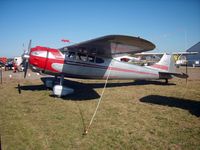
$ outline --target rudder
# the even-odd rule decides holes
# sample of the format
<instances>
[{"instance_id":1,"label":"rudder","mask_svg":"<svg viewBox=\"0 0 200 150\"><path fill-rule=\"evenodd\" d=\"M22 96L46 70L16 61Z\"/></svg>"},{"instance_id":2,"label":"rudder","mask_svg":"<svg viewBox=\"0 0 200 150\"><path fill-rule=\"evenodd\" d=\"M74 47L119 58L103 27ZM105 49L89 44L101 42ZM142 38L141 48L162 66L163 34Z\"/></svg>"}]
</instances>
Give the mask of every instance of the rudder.
<instances>
[{"instance_id":1,"label":"rudder","mask_svg":"<svg viewBox=\"0 0 200 150\"><path fill-rule=\"evenodd\" d=\"M166 53L164 53L164 54L160 60L160 61L148 67L150 68L158 70L161 72L166 72L173 73L177 72L175 70L175 62L173 57L174 56Z\"/></svg>"}]
</instances>

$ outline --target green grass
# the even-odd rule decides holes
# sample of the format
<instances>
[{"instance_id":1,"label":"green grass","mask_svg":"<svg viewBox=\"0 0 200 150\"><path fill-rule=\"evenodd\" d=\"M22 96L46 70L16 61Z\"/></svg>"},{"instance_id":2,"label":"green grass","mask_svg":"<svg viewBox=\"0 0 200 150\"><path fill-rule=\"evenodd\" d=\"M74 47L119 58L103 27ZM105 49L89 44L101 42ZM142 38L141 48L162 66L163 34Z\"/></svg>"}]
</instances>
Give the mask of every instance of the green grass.
<instances>
[{"instance_id":1,"label":"green grass","mask_svg":"<svg viewBox=\"0 0 200 150\"><path fill-rule=\"evenodd\" d=\"M200 113L200 80L189 80L186 88L185 80L175 79L169 82L177 85L159 85L158 82L146 82L148 83L137 82L137 84L132 81L121 81L117 80L109 81L108 87L105 92L102 102L92 125L87 135L83 136L84 129L88 125L94 111L103 86L103 81L97 80L77 80L78 83L70 82L70 86L76 86L76 94L61 99L49 96L51 92L42 88L42 83L38 80L31 81L25 80L23 85L36 85L34 86L25 87L19 95L16 89L17 82L13 79L12 81L4 80L4 84L0 86L0 126L1 142L3 150L22 150L26 149L35 150L54 149L52 150L73 149L191 149L200 149L200 121L199 117Z\"/></svg>"}]
</instances>

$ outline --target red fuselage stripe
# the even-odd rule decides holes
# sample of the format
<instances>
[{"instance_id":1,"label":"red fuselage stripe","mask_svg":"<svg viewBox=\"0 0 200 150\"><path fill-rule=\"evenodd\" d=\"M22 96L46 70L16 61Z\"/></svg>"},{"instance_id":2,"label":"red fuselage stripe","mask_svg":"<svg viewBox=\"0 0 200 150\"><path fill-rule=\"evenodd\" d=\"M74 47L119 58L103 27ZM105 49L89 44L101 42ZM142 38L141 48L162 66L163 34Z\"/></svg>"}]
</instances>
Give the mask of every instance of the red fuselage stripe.
<instances>
[{"instance_id":1,"label":"red fuselage stripe","mask_svg":"<svg viewBox=\"0 0 200 150\"><path fill-rule=\"evenodd\" d=\"M167 66L156 64L152 65L151 67L160 69L164 70L168 70L168 66Z\"/></svg>"}]
</instances>

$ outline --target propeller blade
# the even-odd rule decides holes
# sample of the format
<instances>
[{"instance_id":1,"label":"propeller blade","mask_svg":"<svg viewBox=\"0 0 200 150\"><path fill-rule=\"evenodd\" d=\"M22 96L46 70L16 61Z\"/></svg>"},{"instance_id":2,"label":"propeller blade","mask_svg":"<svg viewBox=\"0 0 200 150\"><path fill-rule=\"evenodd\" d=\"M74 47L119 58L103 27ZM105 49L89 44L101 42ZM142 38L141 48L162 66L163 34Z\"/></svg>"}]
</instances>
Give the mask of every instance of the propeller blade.
<instances>
[{"instance_id":1,"label":"propeller blade","mask_svg":"<svg viewBox=\"0 0 200 150\"><path fill-rule=\"evenodd\" d=\"M29 41L28 52L28 56L30 53L30 52L32 40Z\"/></svg>"},{"instance_id":2,"label":"propeller blade","mask_svg":"<svg viewBox=\"0 0 200 150\"><path fill-rule=\"evenodd\" d=\"M26 78L28 68L29 64L29 58L31 47L31 42L32 42L30 39L27 51L24 49L24 43L23 46L23 51L24 51L21 57L22 57L23 61L22 61L24 68L24 78ZM20 78L17 86L18 92L20 95L21 93L21 91Z\"/></svg>"},{"instance_id":3,"label":"propeller blade","mask_svg":"<svg viewBox=\"0 0 200 150\"><path fill-rule=\"evenodd\" d=\"M28 67L28 62L26 60L25 64L24 73L24 78L26 78Z\"/></svg>"},{"instance_id":4,"label":"propeller blade","mask_svg":"<svg viewBox=\"0 0 200 150\"><path fill-rule=\"evenodd\" d=\"M26 78L28 68L29 64L29 58L31 46L32 39L31 41L30 39L28 47L28 51L27 54L24 54L25 63L24 74L24 78Z\"/></svg>"}]
</instances>

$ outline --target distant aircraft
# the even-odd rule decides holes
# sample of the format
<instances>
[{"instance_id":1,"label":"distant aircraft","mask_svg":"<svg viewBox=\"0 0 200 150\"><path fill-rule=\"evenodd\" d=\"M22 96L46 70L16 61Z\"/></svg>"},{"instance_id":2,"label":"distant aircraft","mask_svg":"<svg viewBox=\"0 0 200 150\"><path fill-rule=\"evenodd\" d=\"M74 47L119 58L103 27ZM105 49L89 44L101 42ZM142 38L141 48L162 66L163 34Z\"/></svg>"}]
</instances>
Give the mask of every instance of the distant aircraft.
<instances>
[{"instance_id":1,"label":"distant aircraft","mask_svg":"<svg viewBox=\"0 0 200 150\"><path fill-rule=\"evenodd\" d=\"M141 57L135 57L128 55L122 55L118 56L116 56L113 58L119 61L128 62L141 62Z\"/></svg>"},{"instance_id":2,"label":"distant aircraft","mask_svg":"<svg viewBox=\"0 0 200 150\"><path fill-rule=\"evenodd\" d=\"M120 61L113 59L115 55L140 53L146 51L152 50L156 47L154 44L148 41L141 38L121 35L108 35L80 43L68 46L58 49L56 49L38 46L31 48L31 40L29 44L28 53L23 54L23 57L26 61L24 77L26 77L28 66L34 71L55 76L55 78L60 75L60 81L59 85L53 85L53 93L58 96L63 96L73 92L73 89L63 86L64 77L80 78L89 79L164 79L168 84L168 79L170 79L174 76L181 78L187 78L189 75L182 73L177 73L174 69L174 63L172 55L165 54L159 62L151 66L141 66ZM49 83L51 81L45 81Z\"/></svg>"},{"instance_id":3,"label":"distant aircraft","mask_svg":"<svg viewBox=\"0 0 200 150\"><path fill-rule=\"evenodd\" d=\"M141 52L143 53L137 53L132 56L128 55L119 56L114 59L116 59L120 61L130 62L140 64L144 65L143 64L147 65L151 64L151 65L159 61L161 58L165 53L156 53L150 52L152 53L147 52L147 53L145 52ZM185 65L186 65L187 61L186 56L190 55L194 55L199 53L197 52L174 52L170 54L174 55L173 56L175 61L176 66Z\"/></svg>"}]
</instances>

